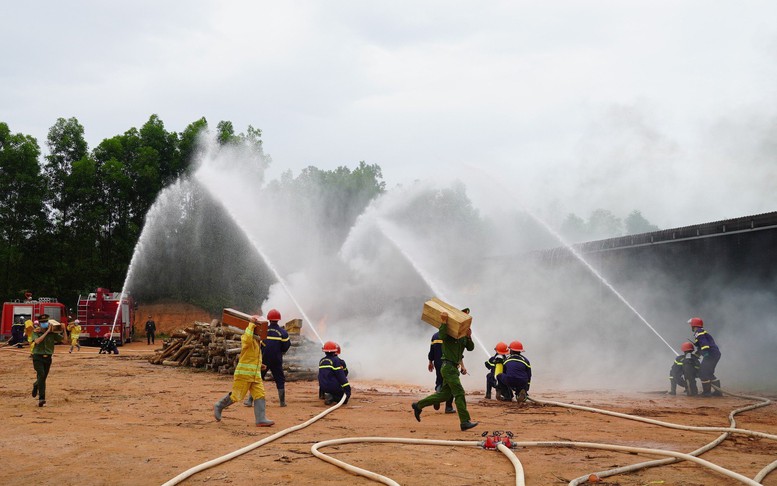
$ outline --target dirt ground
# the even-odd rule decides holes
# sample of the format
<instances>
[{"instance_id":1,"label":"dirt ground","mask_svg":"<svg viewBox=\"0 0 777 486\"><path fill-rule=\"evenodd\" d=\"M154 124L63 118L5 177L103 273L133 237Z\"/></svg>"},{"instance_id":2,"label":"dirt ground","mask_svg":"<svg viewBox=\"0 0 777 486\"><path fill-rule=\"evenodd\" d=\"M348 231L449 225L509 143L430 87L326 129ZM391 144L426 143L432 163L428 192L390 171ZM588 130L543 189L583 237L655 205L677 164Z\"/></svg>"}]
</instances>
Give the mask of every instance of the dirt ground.
<instances>
[{"instance_id":1,"label":"dirt ground","mask_svg":"<svg viewBox=\"0 0 777 486\"><path fill-rule=\"evenodd\" d=\"M0 348L0 410L4 424L0 440L4 461L3 484L118 485L161 485L189 468L245 446L312 417L327 408L317 397L317 385L312 382L294 382L287 385L288 408L279 408L274 384L268 382L268 417L277 422L273 428L255 428L252 410L237 403L225 411L222 423L214 422L212 404L231 388L232 376L148 364L145 358L160 346L147 346L144 340L121 347L119 355L99 355L94 347L69 354L67 346L57 346L48 382L47 403L42 409L30 395L34 374L28 349ZM354 394L350 403L309 426L216 467L197 473L182 484L308 484L337 481L343 484L376 484L315 458L309 451L314 442L341 437L371 436L480 441L482 431L511 430L517 440L542 441L573 440L690 451L713 440L718 433L684 432L592 413L535 404L520 406L483 399L482 389L467 396L470 413L481 425L467 432L460 432L456 416L425 408L420 424L414 420L410 403L426 395L430 390L404 384L362 381L352 375ZM431 485L514 484L513 467L502 454L467 446L458 447L395 444L352 444L323 449L335 457L389 477L402 484ZM749 402L741 399L672 397L656 393L628 394L595 390L560 391L536 385L531 394L537 398L594 406L682 424L727 426L727 413ZM648 460L642 456L598 450L529 448L517 449L529 485L565 484L572 478L599 470ZM702 457L749 477L777 458L777 441L735 436ZM732 480L694 464L684 462L610 478L599 484L642 485L697 485L732 484ZM738 415L737 426L777 434L777 407L773 405ZM763 484L777 485L777 473L773 473Z\"/></svg>"}]
</instances>

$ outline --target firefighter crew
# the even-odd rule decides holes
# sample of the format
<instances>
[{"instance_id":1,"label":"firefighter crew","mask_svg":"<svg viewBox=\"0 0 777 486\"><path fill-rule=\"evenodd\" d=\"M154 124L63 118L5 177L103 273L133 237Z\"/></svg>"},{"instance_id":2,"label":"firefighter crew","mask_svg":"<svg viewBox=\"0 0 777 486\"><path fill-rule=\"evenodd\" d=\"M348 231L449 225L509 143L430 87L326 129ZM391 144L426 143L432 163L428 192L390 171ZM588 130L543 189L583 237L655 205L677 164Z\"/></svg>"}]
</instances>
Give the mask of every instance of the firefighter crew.
<instances>
[{"instance_id":1,"label":"firefighter crew","mask_svg":"<svg viewBox=\"0 0 777 486\"><path fill-rule=\"evenodd\" d=\"M32 353L33 366L36 373L36 380L33 385L32 392L32 397L39 397L38 406L43 407L46 402L46 380L51 367L55 344L63 341L63 335L56 331L52 331L52 327L49 322L49 315L43 314L38 317L39 326L33 329L32 335L34 346Z\"/></svg>"},{"instance_id":2,"label":"firefighter crew","mask_svg":"<svg viewBox=\"0 0 777 486\"><path fill-rule=\"evenodd\" d=\"M279 395L280 407L286 407L285 396L285 377L283 369L283 356L289 349L291 345L290 339L287 331L279 326L278 322L281 318L281 314L275 309L271 309L267 314L267 318L269 322L267 335L267 339L262 341L262 368L261 375L264 380L268 370L271 371ZM244 403L245 406L251 406L253 399L249 394Z\"/></svg>"},{"instance_id":3,"label":"firefighter crew","mask_svg":"<svg viewBox=\"0 0 777 486\"><path fill-rule=\"evenodd\" d=\"M503 401L511 401L515 392L517 402L521 403L525 400L530 387L531 377L531 366L529 360L521 354L524 350L522 343L516 340L510 343L509 347L510 353L504 361L502 373L498 375L497 380L498 385L497 392L497 399Z\"/></svg>"},{"instance_id":4,"label":"firefighter crew","mask_svg":"<svg viewBox=\"0 0 777 486\"><path fill-rule=\"evenodd\" d=\"M76 319L68 326L68 330L70 334L71 344L70 348L69 353L73 353L73 349L75 346L79 352L80 350L79 338L81 332L80 319Z\"/></svg>"},{"instance_id":5,"label":"firefighter crew","mask_svg":"<svg viewBox=\"0 0 777 486\"><path fill-rule=\"evenodd\" d=\"M253 398L253 403L256 426L261 427L273 426L275 422L266 418L266 405L264 388L261 376L262 354L259 337L254 332L256 324L261 320L259 316L253 316L241 338L241 353L234 373L233 386L232 392L228 394L214 404L214 416L217 421L221 420L223 410L234 403L242 400L248 392Z\"/></svg>"},{"instance_id":6,"label":"firefighter crew","mask_svg":"<svg viewBox=\"0 0 777 486\"><path fill-rule=\"evenodd\" d=\"M439 328L439 334L442 338L442 362L441 373L444 380L440 391L411 404L416 420L420 422L420 417L423 409L427 406L442 403L453 397L460 421L460 429L464 431L477 426L479 422L471 422L466 404L465 393L460 381L459 366L463 358L463 350L472 351L474 347L474 343L471 337L471 329L467 329L466 336L457 339L447 333L448 312L442 312L440 317L442 322Z\"/></svg>"},{"instance_id":7,"label":"firefighter crew","mask_svg":"<svg viewBox=\"0 0 777 486\"><path fill-rule=\"evenodd\" d=\"M670 395L676 395L676 388L678 385L684 388L687 395L691 396L695 396L699 393L695 382L700 368L700 363L698 357L694 352L695 348L693 343L685 341L681 346L682 354L676 357L670 370Z\"/></svg>"},{"instance_id":8,"label":"firefighter crew","mask_svg":"<svg viewBox=\"0 0 777 486\"><path fill-rule=\"evenodd\" d=\"M326 354L319 362L319 369L318 374L319 388L324 394L325 404L330 405L339 402L345 394L345 398L344 404L347 404L351 396L352 390L347 378L347 369L343 360L338 355L339 345L332 341L327 341L321 349Z\"/></svg>"},{"instance_id":9,"label":"firefighter crew","mask_svg":"<svg viewBox=\"0 0 777 486\"><path fill-rule=\"evenodd\" d=\"M496 354L487 360L484 364L488 372L486 376L486 390L485 399L492 399L492 388L496 388L497 386L496 376L503 371L503 364L507 354L509 354L509 350L507 344L503 342L498 342L494 349Z\"/></svg>"},{"instance_id":10,"label":"firefighter crew","mask_svg":"<svg viewBox=\"0 0 777 486\"><path fill-rule=\"evenodd\" d=\"M714 372L721 355L720 351L713 338L704 328L702 318L694 317L688 320L694 335L694 343L698 351L702 356L699 373L699 378L702 385L702 392L701 396L722 396L720 389L720 382L715 376ZM712 392L712 386L717 388Z\"/></svg>"},{"instance_id":11,"label":"firefighter crew","mask_svg":"<svg viewBox=\"0 0 777 486\"><path fill-rule=\"evenodd\" d=\"M19 348L23 346L25 339L24 333L25 329L24 319L23 316L19 316L17 320L12 324L12 336L6 345L12 346L14 345Z\"/></svg>"},{"instance_id":12,"label":"firefighter crew","mask_svg":"<svg viewBox=\"0 0 777 486\"><path fill-rule=\"evenodd\" d=\"M145 329L147 340L147 345L154 344L155 338L156 325L152 318L150 314L145 324Z\"/></svg>"},{"instance_id":13,"label":"firefighter crew","mask_svg":"<svg viewBox=\"0 0 777 486\"><path fill-rule=\"evenodd\" d=\"M434 371L436 373L435 392L440 392L442 388L443 380L441 372L442 362L442 340L439 336L439 331L432 335L428 357L429 362L428 367L428 371L430 372ZM453 396L445 402L445 413L455 413L455 409L453 407ZM439 402L432 405L436 411L441 407L440 406Z\"/></svg>"}]
</instances>

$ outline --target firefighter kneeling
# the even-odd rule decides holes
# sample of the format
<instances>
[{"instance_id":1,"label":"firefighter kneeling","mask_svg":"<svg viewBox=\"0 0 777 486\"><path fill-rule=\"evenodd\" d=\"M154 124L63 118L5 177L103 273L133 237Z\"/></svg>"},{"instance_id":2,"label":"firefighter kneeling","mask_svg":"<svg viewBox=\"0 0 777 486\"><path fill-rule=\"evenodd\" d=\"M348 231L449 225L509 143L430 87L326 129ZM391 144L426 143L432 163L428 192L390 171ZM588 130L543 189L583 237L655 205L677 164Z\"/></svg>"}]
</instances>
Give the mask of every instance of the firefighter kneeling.
<instances>
[{"instance_id":1,"label":"firefighter kneeling","mask_svg":"<svg viewBox=\"0 0 777 486\"><path fill-rule=\"evenodd\" d=\"M322 349L325 355L319 362L319 366L318 379L320 392L324 393L325 404L330 405L339 402L344 394L346 397L344 404L347 404L351 394L351 388L347 378L347 369L344 361L338 356L339 352L339 346L334 341L329 341L324 344Z\"/></svg>"},{"instance_id":2,"label":"firefighter kneeling","mask_svg":"<svg viewBox=\"0 0 777 486\"><path fill-rule=\"evenodd\" d=\"M513 393L515 393L517 402L523 402L526 398L530 386L531 378L531 367L528 359L521 354L524 350L522 343L519 341L514 341L509 344L510 355L504 360L503 367L503 372L497 376L497 399L501 401L512 401Z\"/></svg>"}]
</instances>

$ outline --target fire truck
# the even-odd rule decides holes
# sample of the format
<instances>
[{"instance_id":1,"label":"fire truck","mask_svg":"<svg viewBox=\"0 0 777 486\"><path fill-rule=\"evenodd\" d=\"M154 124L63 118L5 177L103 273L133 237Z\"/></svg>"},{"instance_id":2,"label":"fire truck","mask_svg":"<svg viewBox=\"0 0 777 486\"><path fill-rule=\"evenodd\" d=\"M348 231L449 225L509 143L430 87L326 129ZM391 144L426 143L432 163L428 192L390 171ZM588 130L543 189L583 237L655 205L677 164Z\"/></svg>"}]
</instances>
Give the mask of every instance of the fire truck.
<instances>
[{"instance_id":1,"label":"fire truck","mask_svg":"<svg viewBox=\"0 0 777 486\"><path fill-rule=\"evenodd\" d=\"M98 288L96 292L85 295L79 295L77 307L77 315L81 328L80 340L87 342L96 342L111 335L118 345L131 341L134 334L134 327L136 304L129 294L124 295L120 292L113 292L105 288Z\"/></svg>"},{"instance_id":2,"label":"fire truck","mask_svg":"<svg viewBox=\"0 0 777 486\"><path fill-rule=\"evenodd\" d=\"M18 321L21 317L23 321L34 320L41 314L48 314L49 317L67 325L67 313L65 305L58 302L56 298L44 297L39 297L33 300L32 293L26 291L24 300L17 300L3 303L2 314L0 318L0 337L6 340L11 337L13 323Z\"/></svg>"}]
</instances>

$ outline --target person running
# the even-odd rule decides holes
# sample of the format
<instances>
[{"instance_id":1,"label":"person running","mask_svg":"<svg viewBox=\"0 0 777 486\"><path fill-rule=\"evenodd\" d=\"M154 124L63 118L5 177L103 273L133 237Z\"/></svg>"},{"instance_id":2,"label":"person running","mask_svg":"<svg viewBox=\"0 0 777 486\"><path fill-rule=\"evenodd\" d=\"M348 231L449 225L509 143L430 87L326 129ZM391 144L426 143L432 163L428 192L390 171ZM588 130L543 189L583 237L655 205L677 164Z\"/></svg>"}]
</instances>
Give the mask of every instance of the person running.
<instances>
[{"instance_id":1,"label":"person running","mask_svg":"<svg viewBox=\"0 0 777 486\"><path fill-rule=\"evenodd\" d=\"M43 407L46 402L46 381L51 367L55 344L62 342L63 338L61 331L53 331L52 327L49 322L49 315L43 314L38 317L38 327L33 328L32 337L34 346L32 353L33 366L36 373L36 380L33 385L32 392L32 398L38 397L38 407Z\"/></svg>"},{"instance_id":2,"label":"person running","mask_svg":"<svg viewBox=\"0 0 777 486\"><path fill-rule=\"evenodd\" d=\"M441 372L443 379L443 384L440 391L411 404L416 420L420 422L422 411L426 406L443 403L453 396L460 421L460 429L464 431L477 426L479 422L471 422L471 418L466 405L465 392L461 384L459 366L462 361L464 350L470 351L474 350L474 343L471 337L471 328L467 329L466 336L459 338L454 338L447 333L448 312L442 312L440 318L442 322L439 328L439 334L442 338L442 363Z\"/></svg>"}]
</instances>

